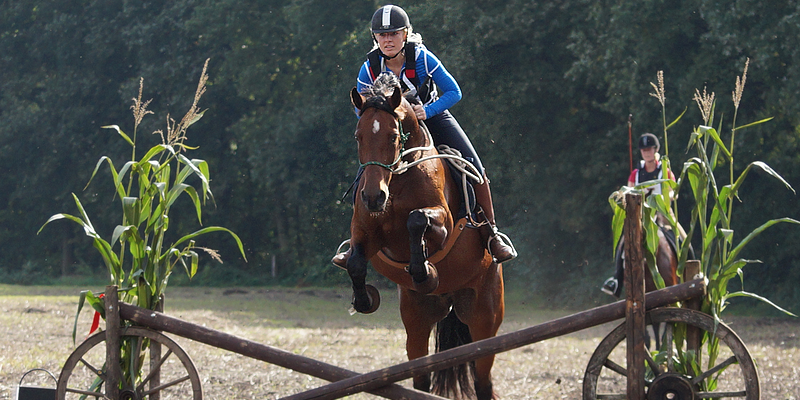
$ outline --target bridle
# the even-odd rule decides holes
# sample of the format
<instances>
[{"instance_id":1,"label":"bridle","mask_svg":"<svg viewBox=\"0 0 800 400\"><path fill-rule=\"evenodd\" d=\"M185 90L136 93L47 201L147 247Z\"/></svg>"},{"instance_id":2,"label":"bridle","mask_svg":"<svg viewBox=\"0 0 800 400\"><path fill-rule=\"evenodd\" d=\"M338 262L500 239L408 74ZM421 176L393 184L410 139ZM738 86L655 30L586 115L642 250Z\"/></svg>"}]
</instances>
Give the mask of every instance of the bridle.
<instances>
[{"instance_id":1,"label":"bridle","mask_svg":"<svg viewBox=\"0 0 800 400\"><path fill-rule=\"evenodd\" d=\"M398 156L393 163L389 164L385 164L378 161L369 161L365 163L360 163L360 169L370 165L376 165L384 168L394 173L395 171L394 167L399 164L402 158L408 153L404 150L405 144L410 137L410 133L405 133L403 127L402 122L399 117L395 115L395 121L397 122L400 139L400 151L398 154Z\"/></svg>"}]
</instances>

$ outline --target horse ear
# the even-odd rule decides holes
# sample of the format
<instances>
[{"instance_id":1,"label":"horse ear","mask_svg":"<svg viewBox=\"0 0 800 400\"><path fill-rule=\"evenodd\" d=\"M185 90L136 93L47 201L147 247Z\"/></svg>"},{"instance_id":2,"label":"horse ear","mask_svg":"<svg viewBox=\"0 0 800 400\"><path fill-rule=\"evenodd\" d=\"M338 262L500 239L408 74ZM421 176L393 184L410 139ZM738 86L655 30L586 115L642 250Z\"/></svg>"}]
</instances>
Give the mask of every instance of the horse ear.
<instances>
[{"instance_id":1,"label":"horse ear","mask_svg":"<svg viewBox=\"0 0 800 400\"><path fill-rule=\"evenodd\" d=\"M389 100L389 103L392 109L395 109L400 106L400 105L402 101L402 93L400 88L396 86L392 95Z\"/></svg>"},{"instance_id":2,"label":"horse ear","mask_svg":"<svg viewBox=\"0 0 800 400\"><path fill-rule=\"evenodd\" d=\"M362 107L364 102L364 98L362 96L358 91L356 87L353 87L352 91L351 92L351 101L354 106L358 109L361 110Z\"/></svg>"}]
</instances>

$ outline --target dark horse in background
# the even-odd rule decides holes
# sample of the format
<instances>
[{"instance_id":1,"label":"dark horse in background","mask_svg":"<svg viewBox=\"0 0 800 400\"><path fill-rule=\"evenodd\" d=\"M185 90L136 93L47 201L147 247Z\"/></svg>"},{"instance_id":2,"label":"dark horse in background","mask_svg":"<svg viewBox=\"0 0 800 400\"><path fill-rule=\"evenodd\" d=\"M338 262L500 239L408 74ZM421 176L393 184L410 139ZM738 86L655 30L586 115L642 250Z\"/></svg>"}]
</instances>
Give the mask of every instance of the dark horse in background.
<instances>
[{"instance_id":1,"label":"dark horse in background","mask_svg":"<svg viewBox=\"0 0 800 400\"><path fill-rule=\"evenodd\" d=\"M682 241L686 239L686 233L679 228L677 235L674 233L670 223L666 217L659 213L656 215L656 223L659 227L658 232L658 244L655 256L656 268L664 282L664 286L667 287L680 283L678 272L679 259L678 252L679 244L678 240ZM616 247L615 256L616 271L614 277L618 280L619 284L616 291L613 293L616 297L620 297L624 275L623 272L625 267L624 242L624 235ZM645 291L650 292L658 289L650 268L645 268ZM691 245L688 250L690 259L695 258Z\"/></svg>"},{"instance_id":2,"label":"dark horse in background","mask_svg":"<svg viewBox=\"0 0 800 400\"><path fill-rule=\"evenodd\" d=\"M362 94L353 89L351 99L360 116L355 134L362 171L355 194L354 211L351 224L351 254L345 266L352 281L354 310L363 313L374 312L379 302L378 290L365 283L369 260L374 269L398 284L401 316L407 335L406 349L409 360L429 355L429 339L433 326L437 326L437 352L462 344L495 336L504 317L504 290L501 265L494 262L484 246L478 229L472 229L462 220L456 221L454 217L461 200L458 185L451 176L445 160L438 158L427 159L400 172L402 164L416 162L437 154L430 136L417 119L408 100L404 98L396 80L379 79L370 93ZM452 369L413 378L414 388L446 396L476 397L481 400L495 398L491 381L492 355Z\"/></svg>"},{"instance_id":3,"label":"dark horse in background","mask_svg":"<svg viewBox=\"0 0 800 400\"><path fill-rule=\"evenodd\" d=\"M664 215L656 213L656 224L659 228L657 232L658 236L658 243L655 256L656 269L664 282L664 288L681 283L678 273L679 257L678 253L679 243L686 240L686 234L679 225L677 235L674 231L669 221ZM624 251L624 234L615 251L616 272L614 277L618 279L619 285L613 295L619 298L622 290L624 271L626 265ZM657 290L658 288L650 268L645 267L645 293ZM660 348L662 340L661 333L661 327L654 325L652 338L655 342L656 348ZM695 258L693 248L689 244L688 253L689 260Z\"/></svg>"}]
</instances>

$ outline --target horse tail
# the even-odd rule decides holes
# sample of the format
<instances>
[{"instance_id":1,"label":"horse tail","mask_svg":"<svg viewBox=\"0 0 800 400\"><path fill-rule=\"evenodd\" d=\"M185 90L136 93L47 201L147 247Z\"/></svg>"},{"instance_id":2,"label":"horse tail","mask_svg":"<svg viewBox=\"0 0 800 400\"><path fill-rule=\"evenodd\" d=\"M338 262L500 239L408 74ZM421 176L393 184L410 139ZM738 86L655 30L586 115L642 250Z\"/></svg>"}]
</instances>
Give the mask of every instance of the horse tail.
<instances>
[{"instance_id":1,"label":"horse tail","mask_svg":"<svg viewBox=\"0 0 800 400\"><path fill-rule=\"evenodd\" d=\"M432 386L432 393L451 398L475 398L474 381L475 376L474 361L447 368L433 373ZM444 351L465 344L471 343L472 341L468 326L459 320L454 310L451 310L447 316L436 324L435 338L436 352Z\"/></svg>"}]
</instances>

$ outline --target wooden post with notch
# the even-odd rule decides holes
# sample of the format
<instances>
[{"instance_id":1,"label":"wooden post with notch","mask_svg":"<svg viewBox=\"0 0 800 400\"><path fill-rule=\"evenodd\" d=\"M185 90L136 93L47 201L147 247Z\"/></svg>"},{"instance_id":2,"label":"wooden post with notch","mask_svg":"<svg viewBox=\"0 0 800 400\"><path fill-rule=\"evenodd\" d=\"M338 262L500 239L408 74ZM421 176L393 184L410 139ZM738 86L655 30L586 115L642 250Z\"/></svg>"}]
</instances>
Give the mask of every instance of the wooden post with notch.
<instances>
[{"instance_id":1,"label":"wooden post with notch","mask_svg":"<svg viewBox=\"0 0 800 400\"><path fill-rule=\"evenodd\" d=\"M160 364L161 364L162 350L161 345L155 341L150 341L150 371L154 372L149 384L150 389L152 392L148 398L150 400L161 400L161 392L155 389L161 385ZM165 305L165 295L162 293L155 307L155 311L163 313Z\"/></svg>"},{"instance_id":2,"label":"wooden post with notch","mask_svg":"<svg viewBox=\"0 0 800 400\"><path fill-rule=\"evenodd\" d=\"M121 379L120 360L120 319L117 286L111 285L106 287L104 300L106 321L106 380L105 384L106 392L106 397L110 399L119 399L119 384Z\"/></svg>"},{"instance_id":3,"label":"wooden post with notch","mask_svg":"<svg viewBox=\"0 0 800 400\"><path fill-rule=\"evenodd\" d=\"M624 282L626 294L627 384L627 395L629 400L643 400L645 393L645 379L644 375L645 351L645 287L645 259L643 251L642 214L642 196L638 194L627 194L625 198L626 218L624 222L625 242L624 246L625 256Z\"/></svg>"},{"instance_id":4,"label":"wooden post with notch","mask_svg":"<svg viewBox=\"0 0 800 400\"><path fill-rule=\"evenodd\" d=\"M699 328L687 325L686 340L686 347L688 351L692 351L699 359L699 353L702 339L703 331ZM687 260L684 269L684 283L701 277L701 266L699 260ZM702 297L698 297L683 302L683 308L699 311L701 311L703 299Z\"/></svg>"}]
</instances>

